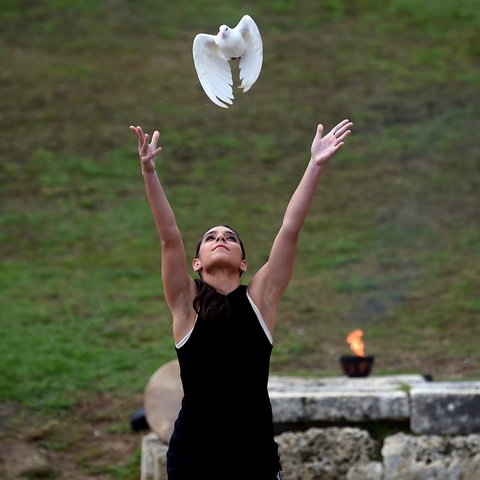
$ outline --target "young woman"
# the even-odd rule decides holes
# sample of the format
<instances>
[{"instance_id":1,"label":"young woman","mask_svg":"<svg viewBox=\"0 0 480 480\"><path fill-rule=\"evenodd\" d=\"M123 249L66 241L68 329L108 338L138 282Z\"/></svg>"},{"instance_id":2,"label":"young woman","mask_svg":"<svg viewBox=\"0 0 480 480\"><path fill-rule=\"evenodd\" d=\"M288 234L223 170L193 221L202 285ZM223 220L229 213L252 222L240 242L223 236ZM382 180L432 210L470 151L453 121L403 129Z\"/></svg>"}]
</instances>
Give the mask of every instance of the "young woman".
<instances>
[{"instance_id":1,"label":"young woman","mask_svg":"<svg viewBox=\"0 0 480 480\"><path fill-rule=\"evenodd\" d=\"M199 278L195 279L189 274L182 237L173 212L156 172L155 159L162 149L158 146L159 132L155 131L151 139L139 126L130 128L137 138L141 168L148 200L161 242L162 262L162 277L165 298L173 317L173 336L180 367L184 396L169 444L167 459L168 480L191 480L205 478L211 480L280 480L281 466L274 431L272 412L267 386L277 307L292 275L297 241L325 166L344 144L351 132L352 122L344 119L323 137L323 125L318 125L311 147L311 156L303 176L287 206L281 226L273 242L268 260L253 276L247 286L241 283L241 276L248 268L243 244L238 233L227 225L217 225L207 229L200 239L192 266Z\"/></svg>"}]
</instances>

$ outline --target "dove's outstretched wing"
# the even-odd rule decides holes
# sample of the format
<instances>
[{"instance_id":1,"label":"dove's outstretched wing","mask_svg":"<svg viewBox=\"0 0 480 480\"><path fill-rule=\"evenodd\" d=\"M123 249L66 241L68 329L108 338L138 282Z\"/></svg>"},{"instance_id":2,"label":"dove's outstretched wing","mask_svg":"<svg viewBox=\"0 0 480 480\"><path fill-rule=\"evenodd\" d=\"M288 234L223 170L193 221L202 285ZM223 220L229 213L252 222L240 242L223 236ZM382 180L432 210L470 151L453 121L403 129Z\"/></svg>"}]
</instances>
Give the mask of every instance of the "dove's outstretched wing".
<instances>
[{"instance_id":1,"label":"dove's outstretched wing","mask_svg":"<svg viewBox=\"0 0 480 480\"><path fill-rule=\"evenodd\" d=\"M241 82L240 88L242 88L244 92L248 91L256 81L261 71L263 60L263 45L261 36L258 27L252 18L248 15L244 15L238 24L234 29L239 30L247 46L246 51L240 59L239 67L239 71Z\"/></svg>"},{"instance_id":2,"label":"dove's outstretched wing","mask_svg":"<svg viewBox=\"0 0 480 480\"><path fill-rule=\"evenodd\" d=\"M227 59L223 56L215 42L215 36L207 34L197 34L193 43L193 57L195 66L199 80L205 92L212 102L221 107L226 108L233 103L232 76L231 69Z\"/></svg>"}]
</instances>

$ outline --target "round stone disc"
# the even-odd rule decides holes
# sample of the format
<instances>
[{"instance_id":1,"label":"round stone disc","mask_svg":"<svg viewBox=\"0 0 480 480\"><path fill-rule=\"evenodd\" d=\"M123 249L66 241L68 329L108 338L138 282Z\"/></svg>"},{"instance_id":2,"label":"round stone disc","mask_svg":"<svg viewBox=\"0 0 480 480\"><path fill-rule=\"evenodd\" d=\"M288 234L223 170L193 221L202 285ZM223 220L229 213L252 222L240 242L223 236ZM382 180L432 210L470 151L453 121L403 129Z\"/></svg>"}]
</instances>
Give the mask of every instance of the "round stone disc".
<instances>
[{"instance_id":1,"label":"round stone disc","mask_svg":"<svg viewBox=\"0 0 480 480\"><path fill-rule=\"evenodd\" d=\"M144 393L144 407L146 419L151 430L158 436L161 441L168 444L171 435L173 431L174 424L181 406L181 402L183 395L183 390L181 382L179 365L177 360L173 360L161 366L150 378L146 386Z\"/></svg>"}]
</instances>

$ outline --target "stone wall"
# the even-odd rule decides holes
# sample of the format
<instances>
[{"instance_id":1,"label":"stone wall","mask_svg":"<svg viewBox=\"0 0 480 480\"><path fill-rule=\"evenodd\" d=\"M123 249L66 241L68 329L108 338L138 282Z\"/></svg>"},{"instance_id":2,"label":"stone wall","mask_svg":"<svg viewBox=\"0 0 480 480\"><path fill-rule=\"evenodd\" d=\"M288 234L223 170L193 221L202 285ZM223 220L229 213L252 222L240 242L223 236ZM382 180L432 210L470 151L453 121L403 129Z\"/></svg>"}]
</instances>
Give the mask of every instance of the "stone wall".
<instances>
[{"instance_id":1,"label":"stone wall","mask_svg":"<svg viewBox=\"0 0 480 480\"><path fill-rule=\"evenodd\" d=\"M270 377L269 388L277 431L276 439L279 445L283 469L282 480L480 480L480 382L427 382L422 376L406 375L353 379L341 377L312 379L277 377ZM141 480L166 480L165 457L167 446L153 431L142 439L142 455Z\"/></svg>"},{"instance_id":2,"label":"stone wall","mask_svg":"<svg viewBox=\"0 0 480 480\"><path fill-rule=\"evenodd\" d=\"M480 435L474 434L463 436L417 435L401 433L388 436L382 441L373 439L368 431L353 427L332 427L328 428L311 428L304 432L285 432L277 437L283 465L282 480L429 480L435 479L454 480L471 480L480 479Z\"/></svg>"},{"instance_id":3,"label":"stone wall","mask_svg":"<svg viewBox=\"0 0 480 480\"><path fill-rule=\"evenodd\" d=\"M302 432L284 432L276 437L282 461L282 480L473 480L480 479L480 435L472 434L465 436L415 435L400 432L387 437L382 441L374 439L367 430L355 427L334 427L320 428L314 427ZM142 451L141 480L166 480L165 464L167 445L160 441L153 432L142 438Z\"/></svg>"}]
</instances>

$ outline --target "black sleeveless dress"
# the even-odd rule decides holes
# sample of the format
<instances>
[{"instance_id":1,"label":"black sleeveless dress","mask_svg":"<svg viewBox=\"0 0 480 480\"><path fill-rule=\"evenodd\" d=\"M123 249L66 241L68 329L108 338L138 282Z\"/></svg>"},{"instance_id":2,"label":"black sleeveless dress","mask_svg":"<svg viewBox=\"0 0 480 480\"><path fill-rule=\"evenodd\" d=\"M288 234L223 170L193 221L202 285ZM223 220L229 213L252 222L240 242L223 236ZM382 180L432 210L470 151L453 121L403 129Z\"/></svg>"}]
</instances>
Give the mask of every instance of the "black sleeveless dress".
<instances>
[{"instance_id":1,"label":"black sleeveless dress","mask_svg":"<svg viewBox=\"0 0 480 480\"><path fill-rule=\"evenodd\" d=\"M249 301L245 285L241 285L226 297L232 309L228 316L212 319L199 317L188 340L176 350L179 362L184 395L167 453L167 468L168 480L192 480L196 479L223 480L275 480L280 469L278 446L274 439L274 428L271 405L267 387L272 346Z\"/></svg>"}]
</instances>

